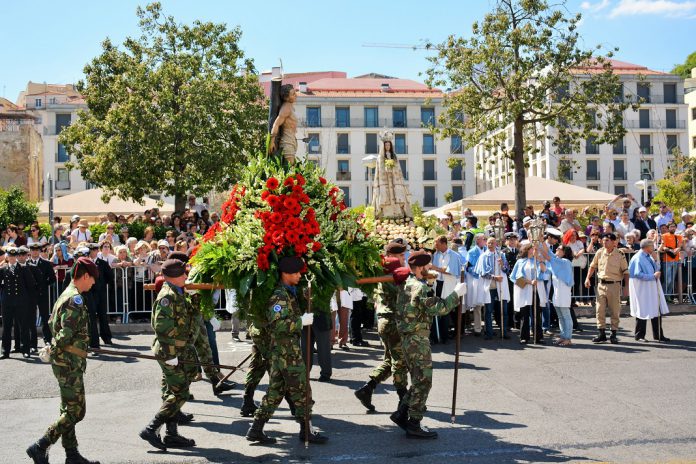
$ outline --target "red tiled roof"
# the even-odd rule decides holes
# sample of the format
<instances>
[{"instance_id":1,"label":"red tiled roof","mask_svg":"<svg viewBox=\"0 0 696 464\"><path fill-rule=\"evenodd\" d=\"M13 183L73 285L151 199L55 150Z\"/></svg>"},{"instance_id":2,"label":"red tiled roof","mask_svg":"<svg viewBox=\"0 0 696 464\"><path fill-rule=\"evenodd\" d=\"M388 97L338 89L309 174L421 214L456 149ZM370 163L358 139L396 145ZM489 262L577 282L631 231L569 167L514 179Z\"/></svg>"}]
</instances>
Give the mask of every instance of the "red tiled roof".
<instances>
[{"instance_id":1,"label":"red tiled roof","mask_svg":"<svg viewBox=\"0 0 696 464\"><path fill-rule=\"evenodd\" d=\"M442 92L438 89L430 89L427 85L412 80L404 79L349 78L335 78L333 79L322 79L308 84L308 90L313 93L320 92L365 92L382 93L382 84L389 84L389 91L383 93L415 93L439 94Z\"/></svg>"},{"instance_id":2,"label":"red tiled roof","mask_svg":"<svg viewBox=\"0 0 696 464\"><path fill-rule=\"evenodd\" d=\"M283 84L291 84L296 88L298 88L300 82L304 82L308 83L327 78L346 78L347 76L346 72L336 71L323 71L319 72L291 73L283 75ZM270 96L270 81L266 81L261 83L266 97ZM262 78L269 78L271 72L266 72L261 75Z\"/></svg>"},{"instance_id":3,"label":"red tiled roof","mask_svg":"<svg viewBox=\"0 0 696 464\"><path fill-rule=\"evenodd\" d=\"M670 73L652 70L644 66L617 60L611 59L607 61L611 63L614 74L623 75L634 75L638 74L647 75L670 75ZM581 74L594 74L603 72L603 66L597 62L593 62L592 64L578 68L576 68L575 72Z\"/></svg>"}]
</instances>

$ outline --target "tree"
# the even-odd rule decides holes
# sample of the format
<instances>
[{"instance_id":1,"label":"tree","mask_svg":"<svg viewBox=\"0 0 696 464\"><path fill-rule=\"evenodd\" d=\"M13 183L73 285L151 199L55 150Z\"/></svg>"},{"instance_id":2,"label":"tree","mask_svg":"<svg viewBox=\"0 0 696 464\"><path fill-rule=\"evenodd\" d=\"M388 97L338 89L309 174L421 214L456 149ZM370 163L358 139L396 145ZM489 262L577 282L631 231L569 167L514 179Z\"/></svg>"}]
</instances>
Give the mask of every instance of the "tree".
<instances>
[{"instance_id":1,"label":"tree","mask_svg":"<svg viewBox=\"0 0 696 464\"><path fill-rule=\"evenodd\" d=\"M689 210L693 209L696 201L695 194L696 184L694 174L696 171L696 159L683 155L677 147L671 153L674 158L674 162L671 167L666 170L664 179L658 180L656 184L658 192L653 199L653 204L657 204L662 201L669 206L676 213L683 210Z\"/></svg>"},{"instance_id":2,"label":"tree","mask_svg":"<svg viewBox=\"0 0 696 464\"><path fill-rule=\"evenodd\" d=\"M26 201L23 190L15 186L6 191L0 189L0 228L4 231L9 224L23 224L28 225L36 221L38 210L37 204Z\"/></svg>"},{"instance_id":3,"label":"tree","mask_svg":"<svg viewBox=\"0 0 696 464\"><path fill-rule=\"evenodd\" d=\"M696 67L696 51L688 55L688 56L683 64L675 65L670 73L678 75L684 78L688 78L691 77L691 70Z\"/></svg>"},{"instance_id":4,"label":"tree","mask_svg":"<svg viewBox=\"0 0 696 464\"><path fill-rule=\"evenodd\" d=\"M85 79L77 85L90 111L80 113L79 119L61 133L60 140L76 158L76 165L86 180L104 188L106 197L114 195L139 201L147 194L159 192L175 196L176 211L183 210L187 192L201 195L213 188L227 189L250 154L262 149L265 133L266 103L251 59L247 59L238 44L241 36L239 26L229 31L224 24L196 21L190 26L176 23L172 16L163 16L160 3L152 3L144 9L138 8L137 13L142 34L138 39L126 38L122 50L107 38L102 44L103 52L84 67Z\"/></svg>"},{"instance_id":5,"label":"tree","mask_svg":"<svg viewBox=\"0 0 696 464\"><path fill-rule=\"evenodd\" d=\"M611 51L604 57L599 55L600 47L590 51L581 49L577 27L582 15L567 17L561 9L563 4L551 8L545 0L497 0L493 10L486 15L482 22L474 22L469 39L451 35L442 44L427 44L436 54L429 58L432 66L427 71L428 85L457 89L444 97L444 110L439 120L443 136L459 135L469 148L479 144L489 152L498 153L512 160L516 187L515 197L517 220L522 220L525 203L525 171L529 155L540 152L537 142L545 137L552 139L559 152L568 153L579 148L580 140L592 137L595 144L615 142L624 135L622 112L629 106L622 101L622 86L617 75L613 75L610 61ZM506 143L506 130L512 126L513 141L511 150Z\"/></svg>"}]
</instances>

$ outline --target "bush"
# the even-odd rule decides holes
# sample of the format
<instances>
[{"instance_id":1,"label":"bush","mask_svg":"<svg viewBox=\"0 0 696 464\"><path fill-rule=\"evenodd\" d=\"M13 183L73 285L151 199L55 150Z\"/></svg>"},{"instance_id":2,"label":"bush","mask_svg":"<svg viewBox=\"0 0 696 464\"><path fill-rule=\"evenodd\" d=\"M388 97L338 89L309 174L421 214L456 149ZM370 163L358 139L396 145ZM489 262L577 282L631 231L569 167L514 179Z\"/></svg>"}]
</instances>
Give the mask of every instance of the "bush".
<instances>
[{"instance_id":1,"label":"bush","mask_svg":"<svg viewBox=\"0 0 696 464\"><path fill-rule=\"evenodd\" d=\"M6 191L0 189L0 228L4 229L10 224L17 224L22 223L27 226L36 221L38 210L37 204L26 201L24 197L24 193L20 188L15 186Z\"/></svg>"}]
</instances>

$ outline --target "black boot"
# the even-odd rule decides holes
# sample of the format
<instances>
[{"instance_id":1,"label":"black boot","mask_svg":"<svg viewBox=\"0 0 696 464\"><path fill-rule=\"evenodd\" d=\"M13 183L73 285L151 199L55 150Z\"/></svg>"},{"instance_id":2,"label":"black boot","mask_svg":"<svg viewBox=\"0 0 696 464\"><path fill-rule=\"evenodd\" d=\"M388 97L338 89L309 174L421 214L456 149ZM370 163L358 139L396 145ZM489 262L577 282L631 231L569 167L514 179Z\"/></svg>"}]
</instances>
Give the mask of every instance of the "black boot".
<instances>
[{"instance_id":1,"label":"black boot","mask_svg":"<svg viewBox=\"0 0 696 464\"><path fill-rule=\"evenodd\" d=\"M599 329L599 335L593 338L592 341L594 343L602 343L607 341L606 333L606 329Z\"/></svg>"},{"instance_id":2,"label":"black boot","mask_svg":"<svg viewBox=\"0 0 696 464\"><path fill-rule=\"evenodd\" d=\"M296 407L294 402L291 398L290 395L285 395L285 399L288 404L290 410L291 416L293 416L294 417L296 413Z\"/></svg>"},{"instance_id":3,"label":"black boot","mask_svg":"<svg viewBox=\"0 0 696 464\"><path fill-rule=\"evenodd\" d=\"M407 436L411 438L426 439L436 439L438 436L437 432L431 431L425 427L421 426L420 421L412 418L409 418L406 425L406 430Z\"/></svg>"},{"instance_id":4,"label":"black boot","mask_svg":"<svg viewBox=\"0 0 696 464\"><path fill-rule=\"evenodd\" d=\"M324 444L328 441L328 437L321 435L317 430L312 430L311 423L310 424L310 432L308 436L308 442L314 444ZM299 439L304 442L305 440L305 434L306 432L305 427L305 423L303 420L300 424L300 428Z\"/></svg>"},{"instance_id":5,"label":"black boot","mask_svg":"<svg viewBox=\"0 0 696 464\"><path fill-rule=\"evenodd\" d=\"M615 330L611 330L610 341L611 344L618 344L617 333L617 331Z\"/></svg>"},{"instance_id":6,"label":"black boot","mask_svg":"<svg viewBox=\"0 0 696 464\"><path fill-rule=\"evenodd\" d=\"M165 421L158 416L154 416L156 417L138 434L141 438L147 441L154 447L161 450L166 451L166 446L162 441L160 437L159 430Z\"/></svg>"},{"instance_id":7,"label":"black boot","mask_svg":"<svg viewBox=\"0 0 696 464\"><path fill-rule=\"evenodd\" d=\"M179 425L185 425L193 421L194 419L194 415L189 413L186 413L180 410L176 415L174 418Z\"/></svg>"},{"instance_id":8,"label":"black boot","mask_svg":"<svg viewBox=\"0 0 696 464\"><path fill-rule=\"evenodd\" d=\"M372 395L377 384L374 379L370 379L366 384L361 387L361 388L354 392L355 396L359 399L362 405L371 412L375 411L375 407L371 402Z\"/></svg>"},{"instance_id":9,"label":"black boot","mask_svg":"<svg viewBox=\"0 0 696 464\"><path fill-rule=\"evenodd\" d=\"M245 417L249 417L253 416L255 412L258 408L253 399L254 389L247 387L244 392L243 401L240 412L241 416Z\"/></svg>"},{"instance_id":10,"label":"black boot","mask_svg":"<svg viewBox=\"0 0 696 464\"><path fill-rule=\"evenodd\" d=\"M99 461L92 461L87 459L80 454L77 448L66 449L66 457L65 464L100 464Z\"/></svg>"},{"instance_id":11,"label":"black boot","mask_svg":"<svg viewBox=\"0 0 696 464\"><path fill-rule=\"evenodd\" d=\"M237 384L234 382L226 380L220 383L220 379L216 379L212 381L211 380L213 392L215 396L219 396L222 393L234 389Z\"/></svg>"},{"instance_id":12,"label":"black boot","mask_svg":"<svg viewBox=\"0 0 696 464\"><path fill-rule=\"evenodd\" d=\"M166 432L165 436L163 440L165 446L175 448L186 448L195 446L195 441L191 439L188 439L178 434L178 425L175 420L171 420L166 423Z\"/></svg>"},{"instance_id":13,"label":"black boot","mask_svg":"<svg viewBox=\"0 0 696 464\"><path fill-rule=\"evenodd\" d=\"M404 430L406 430L408 419L408 404L405 402L401 402L398 408L395 412L390 415L390 419L397 425Z\"/></svg>"},{"instance_id":14,"label":"black boot","mask_svg":"<svg viewBox=\"0 0 696 464\"><path fill-rule=\"evenodd\" d=\"M272 444L276 442L275 438L270 437L264 433L263 428L266 422L265 420L255 419L248 431L245 438L249 441L256 442L263 444Z\"/></svg>"},{"instance_id":15,"label":"black boot","mask_svg":"<svg viewBox=\"0 0 696 464\"><path fill-rule=\"evenodd\" d=\"M34 464L49 464L48 455L48 450L51 444L47 437L42 437L36 442L27 448L26 452L29 457L33 460Z\"/></svg>"},{"instance_id":16,"label":"black boot","mask_svg":"<svg viewBox=\"0 0 696 464\"><path fill-rule=\"evenodd\" d=\"M403 399L407 393L408 390L405 388L397 388L397 391L396 389L399 399L399 403L400 405L403 400Z\"/></svg>"}]
</instances>

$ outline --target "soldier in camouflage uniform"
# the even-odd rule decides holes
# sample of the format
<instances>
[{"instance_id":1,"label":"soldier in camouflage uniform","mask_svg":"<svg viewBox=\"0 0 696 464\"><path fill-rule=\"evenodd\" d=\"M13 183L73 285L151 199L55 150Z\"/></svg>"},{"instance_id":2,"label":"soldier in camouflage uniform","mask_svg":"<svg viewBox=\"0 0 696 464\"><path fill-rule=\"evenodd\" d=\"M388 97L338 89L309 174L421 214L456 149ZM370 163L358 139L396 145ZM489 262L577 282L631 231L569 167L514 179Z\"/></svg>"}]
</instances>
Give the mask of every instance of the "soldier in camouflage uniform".
<instances>
[{"instance_id":1,"label":"soldier in camouflage uniform","mask_svg":"<svg viewBox=\"0 0 696 464\"><path fill-rule=\"evenodd\" d=\"M304 420L306 407L311 415L311 400L306 404L306 389L311 388L306 383L306 368L300 349L300 340L303 326L311 326L314 316L310 313L302 314L298 300L297 285L301 278L302 260L297 257L284 257L279 261L280 281L269 301L264 328L270 334L271 340L269 352L270 369L268 390L255 414L255 418L246 436L247 440L263 443L272 443L276 440L264 434L263 428L285 395L289 394L295 405L295 418L301 425L299 437L304 441L306 432L308 441L312 443L325 443L328 438L312 430L306 430Z\"/></svg>"},{"instance_id":2,"label":"soldier in camouflage uniform","mask_svg":"<svg viewBox=\"0 0 696 464\"><path fill-rule=\"evenodd\" d=\"M407 391L407 371L404 363L400 337L397 328L396 300L398 289L396 283L379 283L374 294L376 313L378 317L378 333L384 347L383 362L370 373L370 380L354 393L355 395L370 412L376 410L371 401L372 395L377 385L393 375L393 382L398 394L400 403ZM392 274L399 268L405 265L404 255L407 247L399 242L390 242L386 248L386 255L384 265L384 269L387 274Z\"/></svg>"},{"instance_id":3,"label":"soldier in camouflage uniform","mask_svg":"<svg viewBox=\"0 0 696 464\"><path fill-rule=\"evenodd\" d=\"M54 335L51 346L50 357L53 372L59 384L61 397L60 418L50 426L42 438L28 448L27 453L37 464L48 464L48 448L60 438L66 453L66 464L100 464L95 461L90 461L80 455L74 427L84 418L86 405L84 383L83 377L86 367L87 348L89 341L88 327L89 323L88 311L82 295L89 291L98 276L97 266L87 258L82 257L77 260L72 271L73 279L55 303L49 323L51 331Z\"/></svg>"},{"instance_id":4,"label":"soldier in camouflage uniform","mask_svg":"<svg viewBox=\"0 0 696 464\"><path fill-rule=\"evenodd\" d=\"M159 449L164 450L168 447L195 447L195 442L178 434L177 414L188 399L190 380L197 370L197 365L178 362L196 360L196 354L192 344L197 328L194 309L186 297L184 288L187 276L185 265L181 260L169 259L162 264L162 274L166 281L158 295L153 308L152 326L156 336L152 348L155 355L160 358L159 363L163 373L164 388L168 394L154 418L147 427L140 432L140 437ZM164 440L160 439L159 428L166 423L166 431Z\"/></svg>"},{"instance_id":5,"label":"soldier in camouflage uniform","mask_svg":"<svg viewBox=\"0 0 696 464\"><path fill-rule=\"evenodd\" d=\"M412 272L397 295L398 331L401 336L404 358L411 378L409 391L396 412L391 415L391 420L404 429L409 437L418 438L437 438L437 433L421 426L420 422L426 409L426 402L432 383L432 364L430 340L430 330L433 317L447 314L454 309L466 290L466 283L458 283L452 293L444 299L436 297L424 280L431 260L430 254L419 252L411 255L408 260Z\"/></svg>"}]
</instances>

